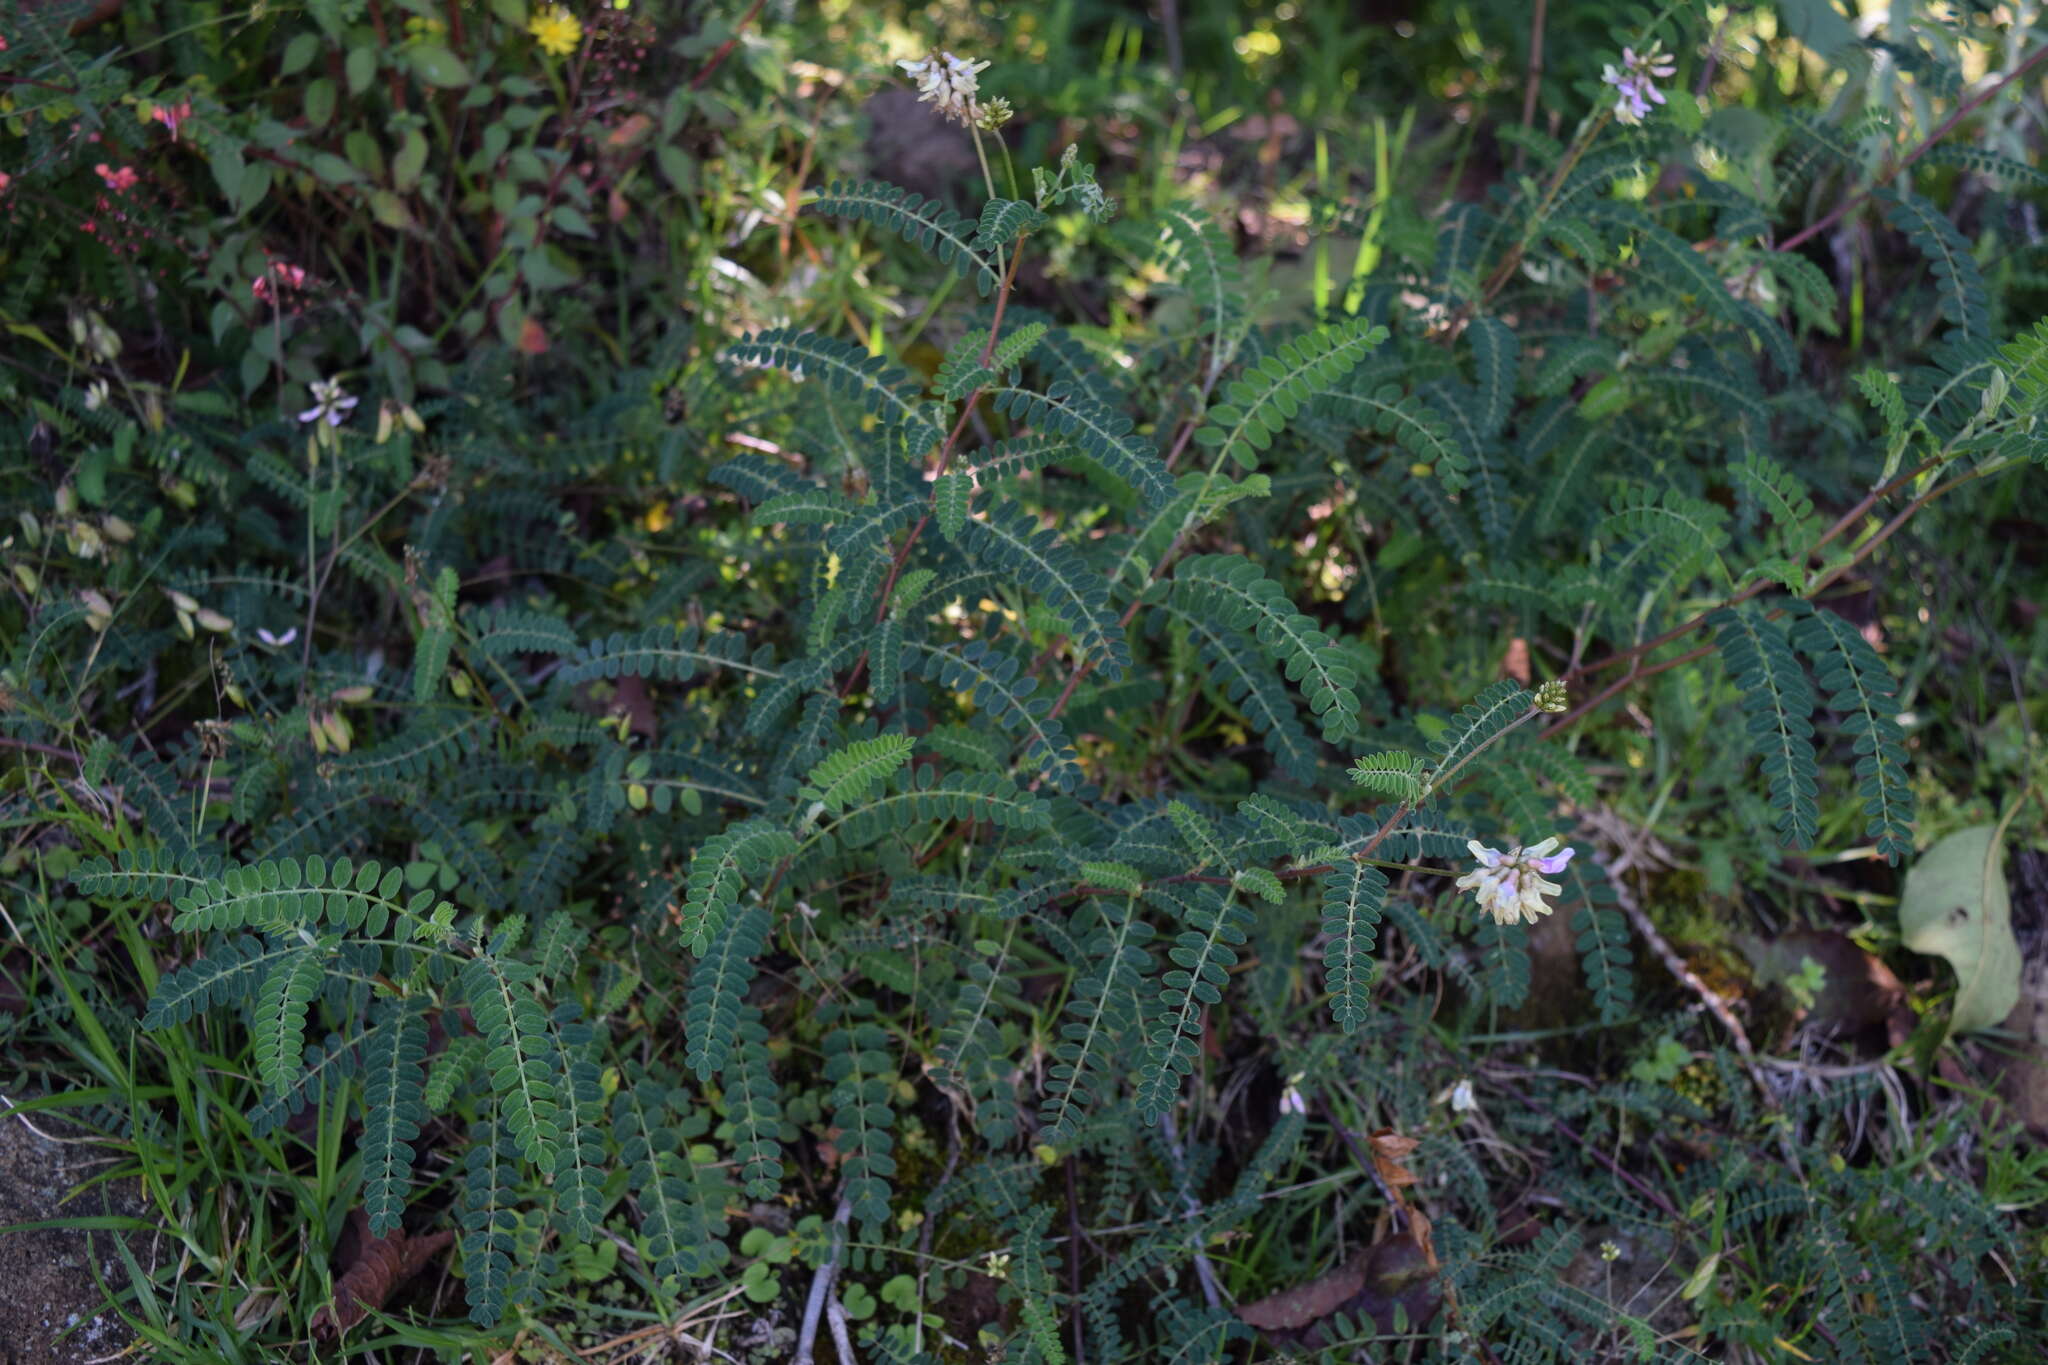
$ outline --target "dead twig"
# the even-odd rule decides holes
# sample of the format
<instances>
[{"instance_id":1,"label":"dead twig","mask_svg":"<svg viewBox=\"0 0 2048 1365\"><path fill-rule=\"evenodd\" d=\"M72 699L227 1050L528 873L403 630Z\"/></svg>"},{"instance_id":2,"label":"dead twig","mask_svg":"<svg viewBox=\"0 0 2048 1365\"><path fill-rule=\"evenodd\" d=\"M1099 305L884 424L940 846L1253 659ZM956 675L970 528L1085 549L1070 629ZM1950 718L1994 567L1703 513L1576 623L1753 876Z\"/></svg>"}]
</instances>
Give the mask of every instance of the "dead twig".
<instances>
[{"instance_id":1,"label":"dead twig","mask_svg":"<svg viewBox=\"0 0 2048 1365\"><path fill-rule=\"evenodd\" d=\"M826 1261L820 1265L814 1275L807 1298L793 1365L814 1365L814 1351L817 1332L836 1279L845 1240L845 1232L851 1216L851 1203L842 1193L832 1222L832 1249ZM844 1365L852 1365L850 1357L843 1357Z\"/></svg>"}]
</instances>

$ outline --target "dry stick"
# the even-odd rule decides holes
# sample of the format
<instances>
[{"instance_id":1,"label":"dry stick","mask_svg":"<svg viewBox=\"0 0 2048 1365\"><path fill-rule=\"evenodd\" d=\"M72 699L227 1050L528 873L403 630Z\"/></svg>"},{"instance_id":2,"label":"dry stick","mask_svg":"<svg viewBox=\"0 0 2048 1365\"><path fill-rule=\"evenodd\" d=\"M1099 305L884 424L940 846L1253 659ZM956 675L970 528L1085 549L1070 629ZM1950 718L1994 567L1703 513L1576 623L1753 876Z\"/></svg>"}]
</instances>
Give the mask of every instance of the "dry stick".
<instances>
[{"instance_id":1,"label":"dry stick","mask_svg":"<svg viewBox=\"0 0 2048 1365\"><path fill-rule=\"evenodd\" d=\"M1206 1302L1210 1308L1221 1308L1223 1300L1214 1269L1198 1241L1191 1240L1193 1263ZM1185 1154L1179 1142L1172 1113L1170 1108L1160 1116L1161 1129L1177 1164L1185 1164ZM1201 1207L1191 1192L1183 1192L1183 1199L1191 1217L1201 1214Z\"/></svg>"},{"instance_id":2,"label":"dry stick","mask_svg":"<svg viewBox=\"0 0 2048 1365\"><path fill-rule=\"evenodd\" d=\"M814 1365L814 1346L820 1320L837 1274L845 1239L845 1229L850 1220L851 1210L850 1200L842 1193L833 1220L832 1249L826 1261L815 1271L808 1295L793 1365Z\"/></svg>"},{"instance_id":3,"label":"dry stick","mask_svg":"<svg viewBox=\"0 0 2048 1365\"><path fill-rule=\"evenodd\" d=\"M12 748L33 752L67 760L75 766L83 766L83 759L80 754L71 750L37 742L18 739L6 736L0 736L0 748Z\"/></svg>"},{"instance_id":4,"label":"dry stick","mask_svg":"<svg viewBox=\"0 0 2048 1365\"><path fill-rule=\"evenodd\" d=\"M1068 1227L1068 1266L1069 1290L1075 1309L1071 1319L1075 1365L1086 1365L1081 1307L1082 1286L1081 1246L1083 1235L1078 1214L1078 1197L1074 1158L1070 1154L1063 1162L1065 1179Z\"/></svg>"},{"instance_id":5,"label":"dry stick","mask_svg":"<svg viewBox=\"0 0 2048 1365\"><path fill-rule=\"evenodd\" d=\"M1630 862L1648 833L1646 828L1623 852L1623 857L1610 864L1596 860L1608 874L1608 880L1616 900L1635 929L1671 974L1703 1003L1729 1034L1743 1066L1766 1106L1775 1111L1782 1108L1778 1097L1767 1082L1745 1028L1722 997L1705 983L1660 933L1623 877L1609 869ZM1777 1136L1781 1152L1792 1171L1803 1179L1803 1169L1787 1126L1777 1125Z\"/></svg>"},{"instance_id":6,"label":"dry stick","mask_svg":"<svg viewBox=\"0 0 2048 1365\"><path fill-rule=\"evenodd\" d=\"M833 1296L827 1302L826 1313L840 1365L857 1365L848 1327L848 1317L845 1309L837 1297Z\"/></svg>"},{"instance_id":7,"label":"dry stick","mask_svg":"<svg viewBox=\"0 0 2048 1365\"><path fill-rule=\"evenodd\" d=\"M1525 131L1532 128L1540 86L1545 72L1543 53L1547 0L1535 0L1531 22L1530 39L1530 57L1526 73L1521 125ZM1525 153L1518 147L1515 164L1519 169Z\"/></svg>"},{"instance_id":8,"label":"dry stick","mask_svg":"<svg viewBox=\"0 0 2048 1365\"><path fill-rule=\"evenodd\" d=\"M2048 45L2044 45L2012 71L1980 93L1963 103L1909 154L1879 178L1871 188L1844 200L1833 210L1814 223L1775 246L1776 251L1789 251L1829 228L1850 212L1867 202L1877 189L1887 184L1940 142L1962 119L1993 98L2048 57Z\"/></svg>"}]
</instances>

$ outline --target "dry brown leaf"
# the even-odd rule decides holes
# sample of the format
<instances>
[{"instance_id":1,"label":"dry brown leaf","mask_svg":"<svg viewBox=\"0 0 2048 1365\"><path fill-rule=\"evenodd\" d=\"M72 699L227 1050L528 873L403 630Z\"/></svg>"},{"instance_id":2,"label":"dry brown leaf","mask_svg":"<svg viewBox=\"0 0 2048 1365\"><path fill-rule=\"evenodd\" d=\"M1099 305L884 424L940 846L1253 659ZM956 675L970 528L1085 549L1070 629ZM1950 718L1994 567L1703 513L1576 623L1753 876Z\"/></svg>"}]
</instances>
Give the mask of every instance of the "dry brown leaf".
<instances>
[{"instance_id":1,"label":"dry brown leaf","mask_svg":"<svg viewBox=\"0 0 2048 1365\"><path fill-rule=\"evenodd\" d=\"M1238 1317L1250 1326L1266 1331L1299 1329L1329 1316L1365 1289L1365 1263L1370 1251L1368 1247L1360 1251L1344 1264L1311 1281L1238 1308Z\"/></svg>"},{"instance_id":2,"label":"dry brown leaf","mask_svg":"<svg viewBox=\"0 0 2048 1365\"><path fill-rule=\"evenodd\" d=\"M1419 1148L1419 1140L1403 1136L1390 1129L1380 1129L1370 1134L1369 1141L1376 1169L1383 1181L1390 1187L1399 1188L1415 1185L1416 1177L1405 1165L1406 1160Z\"/></svg>"},{"instance_id":3,"label":"dry brown leaf","mask_svg":"<svg viewBox=\"0 0 2048 1365\"><path fill-rule=\"evenodd\" d=\"M1277 1343L1313 1347L1326 1344L1316 1326L1339 1311L1355 1318L1371 1318L1382 1331L1393 1332L1398 1317L1413 1331L1432 1321L1442 1304L1442 1297L1426 1252L1406 1235L1396 1235L1361 1250L1340 1267L1306 1283L1239 1308L1239 1319L1273 1336Z\"/></svg>"},{"instance_id":4,"label":"dry brown leaf","mask_svg":"<svg viewBox=\"0 0 2048 1365\"><path fill-rule=\"evenodd\" d=\"M1433 1244L1432 1221L1422 1209L1405 1198L1400 1191L1416 1184L1418 1179L1405 1163L1420 1146L1419 1140L1401 1135L1388 1128L1373 1131L1368 1140L1377 1174L1407 1218L1409 1236L1424 1255L1428 1269L1433 1273L1441 1268Z\"/></svg>"},{"instance_id":5,"label":"dry brown leaf","mask_svg":"<svg viewBox=\"0 0 2048 1365\"><path fill-rule=\"evenodd\" d=\"M1518 636L1511 639L1501 667L1507 674L1525 687L1531 683L1533 676L1529 646L1526 639Z\"/></svg>"},{"instance_id":6,"label":"dry brown leaf","mask_svg":"<svg viewBox=\"0 0 2048 1365\"><path fill-rule=\"evenodd\" d=\"M606 145L613 150L628 147L645 137L654 128L654 120L646 113L634 113L624 120L606 136Z\"/></svg>"},{"instance_id":7,"label":"dry brown leaf","mask_svg":"<svg viewBox=\"0 0 2048 1365\"><path fill-rule=\"evenodd\" d=\"M392 1294L453 1241L453 1231L440 1231L424 1237L413 1237L402 1230L384 1237L368 1238L366 1217L359 1208L351 1213L360 1244L355 1262L336 1280L334 1304L316 1311L310 1325L313 1337L330 1342L361 1321L369 1310L380 1308Z\"/></svg>"}]
</instances>

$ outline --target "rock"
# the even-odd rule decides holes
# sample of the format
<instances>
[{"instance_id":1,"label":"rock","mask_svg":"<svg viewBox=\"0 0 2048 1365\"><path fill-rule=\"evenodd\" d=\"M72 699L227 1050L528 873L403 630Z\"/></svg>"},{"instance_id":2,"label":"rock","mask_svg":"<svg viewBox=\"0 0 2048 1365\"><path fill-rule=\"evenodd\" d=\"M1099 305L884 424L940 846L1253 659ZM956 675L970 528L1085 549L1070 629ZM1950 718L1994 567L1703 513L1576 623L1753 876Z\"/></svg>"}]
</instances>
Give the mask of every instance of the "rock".
<instances>
[{"instance_id":1,"label":"rock","mask_svg":"<svg viewBox=\"0 0 2048 1365\"><path fill-rule=\"evenodd\" d=\"M969 132L935 114L933 106L919 102L913 90L889 89L876 94L862 105L870 129L865 148L871 176L964 210L966 201L959 192L964 185L972 191L966 198L977 204L983 197L979 166Z\"/></svg>"}]
</instances>

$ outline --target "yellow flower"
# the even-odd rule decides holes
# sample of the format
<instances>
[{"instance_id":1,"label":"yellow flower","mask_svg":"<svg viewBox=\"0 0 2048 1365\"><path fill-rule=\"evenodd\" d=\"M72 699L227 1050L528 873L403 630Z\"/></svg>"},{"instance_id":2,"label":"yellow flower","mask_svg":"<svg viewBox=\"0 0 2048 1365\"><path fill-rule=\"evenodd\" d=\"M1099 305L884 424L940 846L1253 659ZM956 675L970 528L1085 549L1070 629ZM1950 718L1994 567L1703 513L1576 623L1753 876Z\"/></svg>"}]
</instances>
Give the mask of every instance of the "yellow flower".
<instances>
[{"instance_id":1,"label":"yellow flower","mask_svg":"<svg viewBox=\"0 0 2048 1365\"><path fill-rule=\"evenodd\" d=\"M565 8L559 5L551 5L539 11L529 22L528 30L543 51L553 56L564 57L574 53L582 41L583 31L579 20Z\"/></svg>"}]
</instances>

